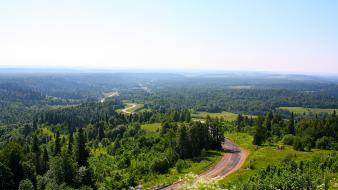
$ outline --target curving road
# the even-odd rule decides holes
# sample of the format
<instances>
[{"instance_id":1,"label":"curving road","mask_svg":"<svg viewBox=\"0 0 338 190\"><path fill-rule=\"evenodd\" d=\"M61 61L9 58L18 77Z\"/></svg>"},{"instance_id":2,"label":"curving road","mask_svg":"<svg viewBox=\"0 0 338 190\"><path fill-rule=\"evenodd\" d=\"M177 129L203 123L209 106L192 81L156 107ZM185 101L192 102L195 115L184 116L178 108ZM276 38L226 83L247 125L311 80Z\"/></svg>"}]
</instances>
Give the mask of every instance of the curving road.
<instances>
[{"instance_id":1,"label":"curving road","mask_svg":"<svg viewBox=\"0 0 338 190\"><path fill-rule=\"evenodd\" d=\"M128 103L126 108L122 109L121 111L124 113L130 114L133 113L129 110L131 110L137 106L135 103Z\"/></svg>"},{"instance_id":2,"label":"curving road","mask_svg":"<svg viewBox=\"0 0 338 190\"><path fill-rule=\"evenodd\" d=\"M241 167L244 163L248 155L248 151L244 149L241 148L229 140L225 139L224 143L222 145L223 151L224 149L224 154L221 160L215 165L198 176L197 179L202 178L206 180L211 180L211 179L215 180L220 179L229 175L241 168ZM184 184L184 181L178 181L168 186L165 186L152 188L152 190L169 190L180 189L180 186Z\"/></svg>"}]
</instances>

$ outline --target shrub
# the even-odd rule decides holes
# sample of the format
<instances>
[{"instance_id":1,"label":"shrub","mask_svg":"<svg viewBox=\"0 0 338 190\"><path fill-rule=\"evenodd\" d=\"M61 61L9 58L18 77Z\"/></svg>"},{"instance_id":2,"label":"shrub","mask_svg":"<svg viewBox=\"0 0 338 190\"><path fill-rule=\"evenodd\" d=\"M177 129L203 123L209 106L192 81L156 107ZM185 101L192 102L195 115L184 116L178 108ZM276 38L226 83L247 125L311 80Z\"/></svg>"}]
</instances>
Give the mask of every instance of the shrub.
<instances>
[{"instance_id":1,"label":"shrub","mask_svg":"<svg viewBox=\"0 0 338 190\"><path fill-rule=\"evenodd\" d=\"M335 140L331 137L324 136L322 137L318 139L317 138L316 144L316 148L321 149L325 149L327 150L332 148L332 146L331 146L334 141Z\"/></svg>"},{"instance_id":2,"label":"shrub","mask_svg":"<svg viewBox=\"0 0 338 190\"><path fill-rule=\"evenodd\" d=\"M170 166L167 160L161 160L157 159L159 160L154 160L151 165L150 168L152 172L156 173L160 173L162 174L167 172L170 167Z\"/></svg>"},{"instance_id":3,"label":"shrub","mask_svg":"<svg viewBox=\"0 0 338 190\"><path fill-rule=\"evenodd\" d=\"M292 136L294 135L288 134L284 136L283 140L283 144L286 145L293 145L294 143L294 138L296 137Z\"/></svg>"},{"instance_id":4,"label":"shrub","mask_svg":"<svg viewBox=\"0 0 338 190\"><path fill-rule=\"evenodd\" d=\"M293 146L294 150L301 151L303 151L305 146L303 141L304 140L299 137L294 137L294 139Z\"/></svg>"},{"instance_id":5,"label":"shrub","mask_svg":"<svg viewBox=\"0 0 338 190\"><path fill-rule=\"evenodd\" d=\"M180 160L177 161L175 166L177 173L181 173L183 169L184 169L186 165L185 161L180 159Z\"/></svg>"},{"instance_id":6,"label":"shrub","mask_svg":"<svg viewBox=\"0 0 338 190\"><path fill-rule=\"evenodd\" d=\"M34 187L31 181L27 179L20 181L20 183L18 189L19 190L34 190Z\"/></svg>"}]
</instances>

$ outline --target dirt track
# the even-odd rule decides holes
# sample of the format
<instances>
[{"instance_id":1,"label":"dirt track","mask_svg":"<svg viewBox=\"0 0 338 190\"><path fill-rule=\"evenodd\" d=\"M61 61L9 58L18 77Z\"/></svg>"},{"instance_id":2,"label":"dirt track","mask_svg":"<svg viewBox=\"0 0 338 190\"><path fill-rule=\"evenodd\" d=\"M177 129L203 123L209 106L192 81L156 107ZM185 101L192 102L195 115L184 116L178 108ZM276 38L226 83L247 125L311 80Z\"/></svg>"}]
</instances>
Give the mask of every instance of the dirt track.
<instances>
[{"instance_id":1,"label":"dirt track","mask_svg":"<svg viewBox=\"0 0 338 190\"><path fill-rule=\"evenodd\" d=\"M133 113L130 111L128 111L136 107L137 105L135 103L131 103L127 105L129 106L121 110L123 113L127 113L128 114Z\"/></svg>"},{"instance_id":2,"label":"dirt track","mask_svg":"<svg viewBox=\"0 0 338 190\"><path fill-rule=\"evenodd\" d=\"M198 176L198 178L202 178L206 180L215 179L215 180L220 179L227 176L241 168L241 167L244 163L248 155L248 151L244 149L242 149L230 141L226 139L222 145L223 149L225 152L221 160L214 166L209 169ZM184 181L178 181L173 184L165 187L154 188L160 190L169 190L180 189L180 186L184 184Z\"/></svg>"}]
</instances>

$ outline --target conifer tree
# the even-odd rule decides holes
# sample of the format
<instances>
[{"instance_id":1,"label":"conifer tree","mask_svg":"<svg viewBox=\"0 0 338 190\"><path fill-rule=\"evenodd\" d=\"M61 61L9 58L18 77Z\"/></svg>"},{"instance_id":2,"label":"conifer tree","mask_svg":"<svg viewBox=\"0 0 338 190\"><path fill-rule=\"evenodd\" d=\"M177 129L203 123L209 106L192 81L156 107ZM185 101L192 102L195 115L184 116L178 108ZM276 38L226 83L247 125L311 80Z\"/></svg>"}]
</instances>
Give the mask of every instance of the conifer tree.
<instances>
[{"instance_id":1,"label":"conifer tree","mask_svg":"<svg viewBox=\"0 0 338 190\"><path fill-rule=\"evenodd\" d=\"M56 132L56 136L54 148L54 155L57 155L61 153L61 148L60 135L58 131Z\"/></svg>"},{"instance_id":2,"label":"conifer tree","mask_svg":"<svg viewBox=\"0 0 338 190\"><path fill-rule=\"evenodd\" d=\"M87 160L89 156L89 153L87 149L86 148L86 139L82 128L81 127L78 131L77 145L76 156L77 161L79 166L86 166L88 165Z\"/></svg>"}]
</instances>

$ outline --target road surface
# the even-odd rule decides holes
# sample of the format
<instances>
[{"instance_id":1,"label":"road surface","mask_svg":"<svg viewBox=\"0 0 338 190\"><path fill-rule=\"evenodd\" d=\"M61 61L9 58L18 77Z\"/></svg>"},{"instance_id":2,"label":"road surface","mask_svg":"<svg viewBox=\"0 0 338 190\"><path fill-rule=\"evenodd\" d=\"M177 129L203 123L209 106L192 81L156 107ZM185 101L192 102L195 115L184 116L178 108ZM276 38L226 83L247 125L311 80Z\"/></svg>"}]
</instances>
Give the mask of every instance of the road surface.
<instances>
[{"instance_id":1,"label":"road surface","mask_svg":"<svg viewBox=\"0 0 338 190\"><path fill-rule=\"evenodd\" d=\"M226 139L222 145L223 151L224 149L224 154L220 161L215 165L201 174L197 177L196 181L201 178L205 180L216 180L221 179L233 173L239 169L241 168L241 167L244 163L248 155L248 151L239 147L230 141ZM165 186L152 188L152 190L173 190L180 189L180 188L184 183L184 181L178 181L168 186Z\"/></svg>"},{"instance_id":2,"label":"road surface","mask_svg":"<svg viewBox=\"0 0 338 190\"><path fill-rule=\"evenodd\" d=\"M128 114L133 113L129 110L131 110L137 106L137 104L133 103L128 103L126 108L125 108L121 110L123 113L127 113Z\"/></svg>"}]
</instances>

